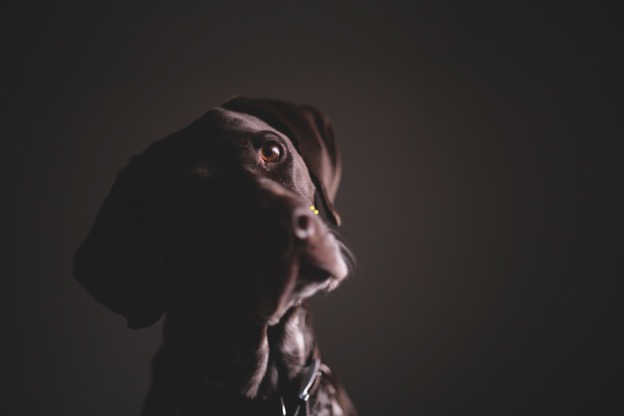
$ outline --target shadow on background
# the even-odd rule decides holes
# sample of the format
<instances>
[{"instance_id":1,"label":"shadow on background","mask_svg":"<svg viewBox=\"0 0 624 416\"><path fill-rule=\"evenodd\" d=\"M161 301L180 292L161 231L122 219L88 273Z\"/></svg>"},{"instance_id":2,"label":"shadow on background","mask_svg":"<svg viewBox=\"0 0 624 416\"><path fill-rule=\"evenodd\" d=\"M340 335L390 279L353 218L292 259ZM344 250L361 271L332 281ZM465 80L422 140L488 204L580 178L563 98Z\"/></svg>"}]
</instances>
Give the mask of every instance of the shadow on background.
<instances>
[{"instance_id":1,"label":"shadow on background","mask_svg":"<svg viewBox=\"0 0 624 416\"><path fill-rule=\"evenodd\" d=\"M148 364L160 341L159 326L136 332L124 327L124 319L100 307L72 278L71 262L118 170L150 143L180 128L235 94L271 97L316 105L332 117L344 154L344 176L337 203L344 220L342 231L359 258L358 274L336 292L315 302L315 321L325 359L339 375L363 415L398 414L455 415L598 414L622 409L621 275L622 235L622 38L614 10L565 6L388 5L353 2L300 4L255 2L233 2L166 5L83 1L78 3L7 5L1 13L3 68L0 122L2 142L2 287L0 291L0 369L2 414L137 415L148 387Z\"/></svg>"}]
</instances>

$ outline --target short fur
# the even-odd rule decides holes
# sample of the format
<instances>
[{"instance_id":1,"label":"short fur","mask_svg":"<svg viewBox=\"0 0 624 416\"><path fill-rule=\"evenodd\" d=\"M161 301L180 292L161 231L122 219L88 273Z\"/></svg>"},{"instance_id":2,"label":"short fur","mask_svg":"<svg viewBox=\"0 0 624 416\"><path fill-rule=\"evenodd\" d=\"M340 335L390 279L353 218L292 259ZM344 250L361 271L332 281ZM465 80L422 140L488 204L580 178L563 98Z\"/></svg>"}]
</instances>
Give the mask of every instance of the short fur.
<instances>
[{"instance_id":1,"label":"short fur","mask_svg":"<svg viewBox=\"0 0 624 416\"><path fill-rule=\"evenodd\" d=\"M319 356L306 299L321 290L331 290L347 275L348 254L333 232L309 209L318 197L331 221L337 224L340 218L333 204L340 176L340 156L329 120L315 108L270 100L258 100L238 97L210 111L186 128L153 144L122 170L98 214L92 230L75 255L75 275L98 301L127 318L130 328L140 328L153 324L167 311L162 346L152 364L152 382L142 415L178 415L221 414L280 415L282 402L289 413L298 406L296 398L307 364ZM356 413L344 389L325 365L310 402L310 415L352 415ZM281 156L275 161L266 161L261 154L267 148L280 150Z\"/></svg>"}]
</instances>

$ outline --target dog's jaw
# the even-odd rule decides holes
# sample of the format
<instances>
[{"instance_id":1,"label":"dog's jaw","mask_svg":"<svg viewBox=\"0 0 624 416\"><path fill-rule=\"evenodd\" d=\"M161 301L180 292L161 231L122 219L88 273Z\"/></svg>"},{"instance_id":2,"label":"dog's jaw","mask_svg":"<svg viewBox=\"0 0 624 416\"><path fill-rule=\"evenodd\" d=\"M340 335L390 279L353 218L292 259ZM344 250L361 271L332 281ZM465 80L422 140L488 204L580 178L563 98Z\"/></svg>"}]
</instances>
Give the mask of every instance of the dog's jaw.
<instances>
[{"instance_id":1,"label":"dog's jaw","mask_svg":"<svg viewBox=\"0 0 624 416\"><path fill-rule=\"evenodd\" d=\"M298 305L304 300L309 298L322 291L330 291L336 288L348 275L348 267L338 242L325 225L319 220L314 219L317 223L314 233L303 241L300 241L296 256L296 277L291 281L288 292L284 293L280 307L267 319L270 326L276 325L288 309Z\"/></svg>"}]
</instances>

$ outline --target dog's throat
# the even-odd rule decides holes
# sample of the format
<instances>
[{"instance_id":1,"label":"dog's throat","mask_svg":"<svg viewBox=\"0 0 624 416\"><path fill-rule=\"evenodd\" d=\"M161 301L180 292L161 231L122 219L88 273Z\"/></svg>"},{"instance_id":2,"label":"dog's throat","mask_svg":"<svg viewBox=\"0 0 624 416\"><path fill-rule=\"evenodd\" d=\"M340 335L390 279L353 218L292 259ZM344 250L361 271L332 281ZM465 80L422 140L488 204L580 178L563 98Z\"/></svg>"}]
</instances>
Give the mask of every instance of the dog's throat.
<instances>
[{"instance_id":1,"label":"dog's throat","mask_svg":"<svg viewBox=\"0 0 624 416\"><path fill-rule=\"evenodd\" d=\"M312 329L309 322L307 304L301 303L296 306L289 308L277 323L269 327L266 323L263 327L253 323L226 326L214 325L209 336L194 337L178 327L173 317L169 317L165 326L165 345L172 364L181 377L200 381L206 387L221 389L229 394L238 395L249 399L270 397L292 384L313 355L315 348Z\"/></svg>"}]
</instances>

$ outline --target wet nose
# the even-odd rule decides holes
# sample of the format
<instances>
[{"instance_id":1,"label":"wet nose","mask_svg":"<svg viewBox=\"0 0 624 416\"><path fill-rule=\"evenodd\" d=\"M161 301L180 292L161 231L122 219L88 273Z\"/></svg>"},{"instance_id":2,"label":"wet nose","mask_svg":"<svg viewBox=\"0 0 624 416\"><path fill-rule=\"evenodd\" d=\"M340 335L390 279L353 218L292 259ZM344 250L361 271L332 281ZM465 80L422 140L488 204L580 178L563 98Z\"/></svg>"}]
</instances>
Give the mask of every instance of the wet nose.
<instances>
[{"instance_id":1,"label":"wet nose","mask_svg":"<svg viewBox=\"0 0 624 416\"><path fill-rule=\"evenodd\" d=\"M316 228L316 224L317 220L314 213L312 211L301 208L294 211L293 216L293 226L294 232L297 237L301 239L307 239L314 235Z\"/></svg>"}]
</instances>

